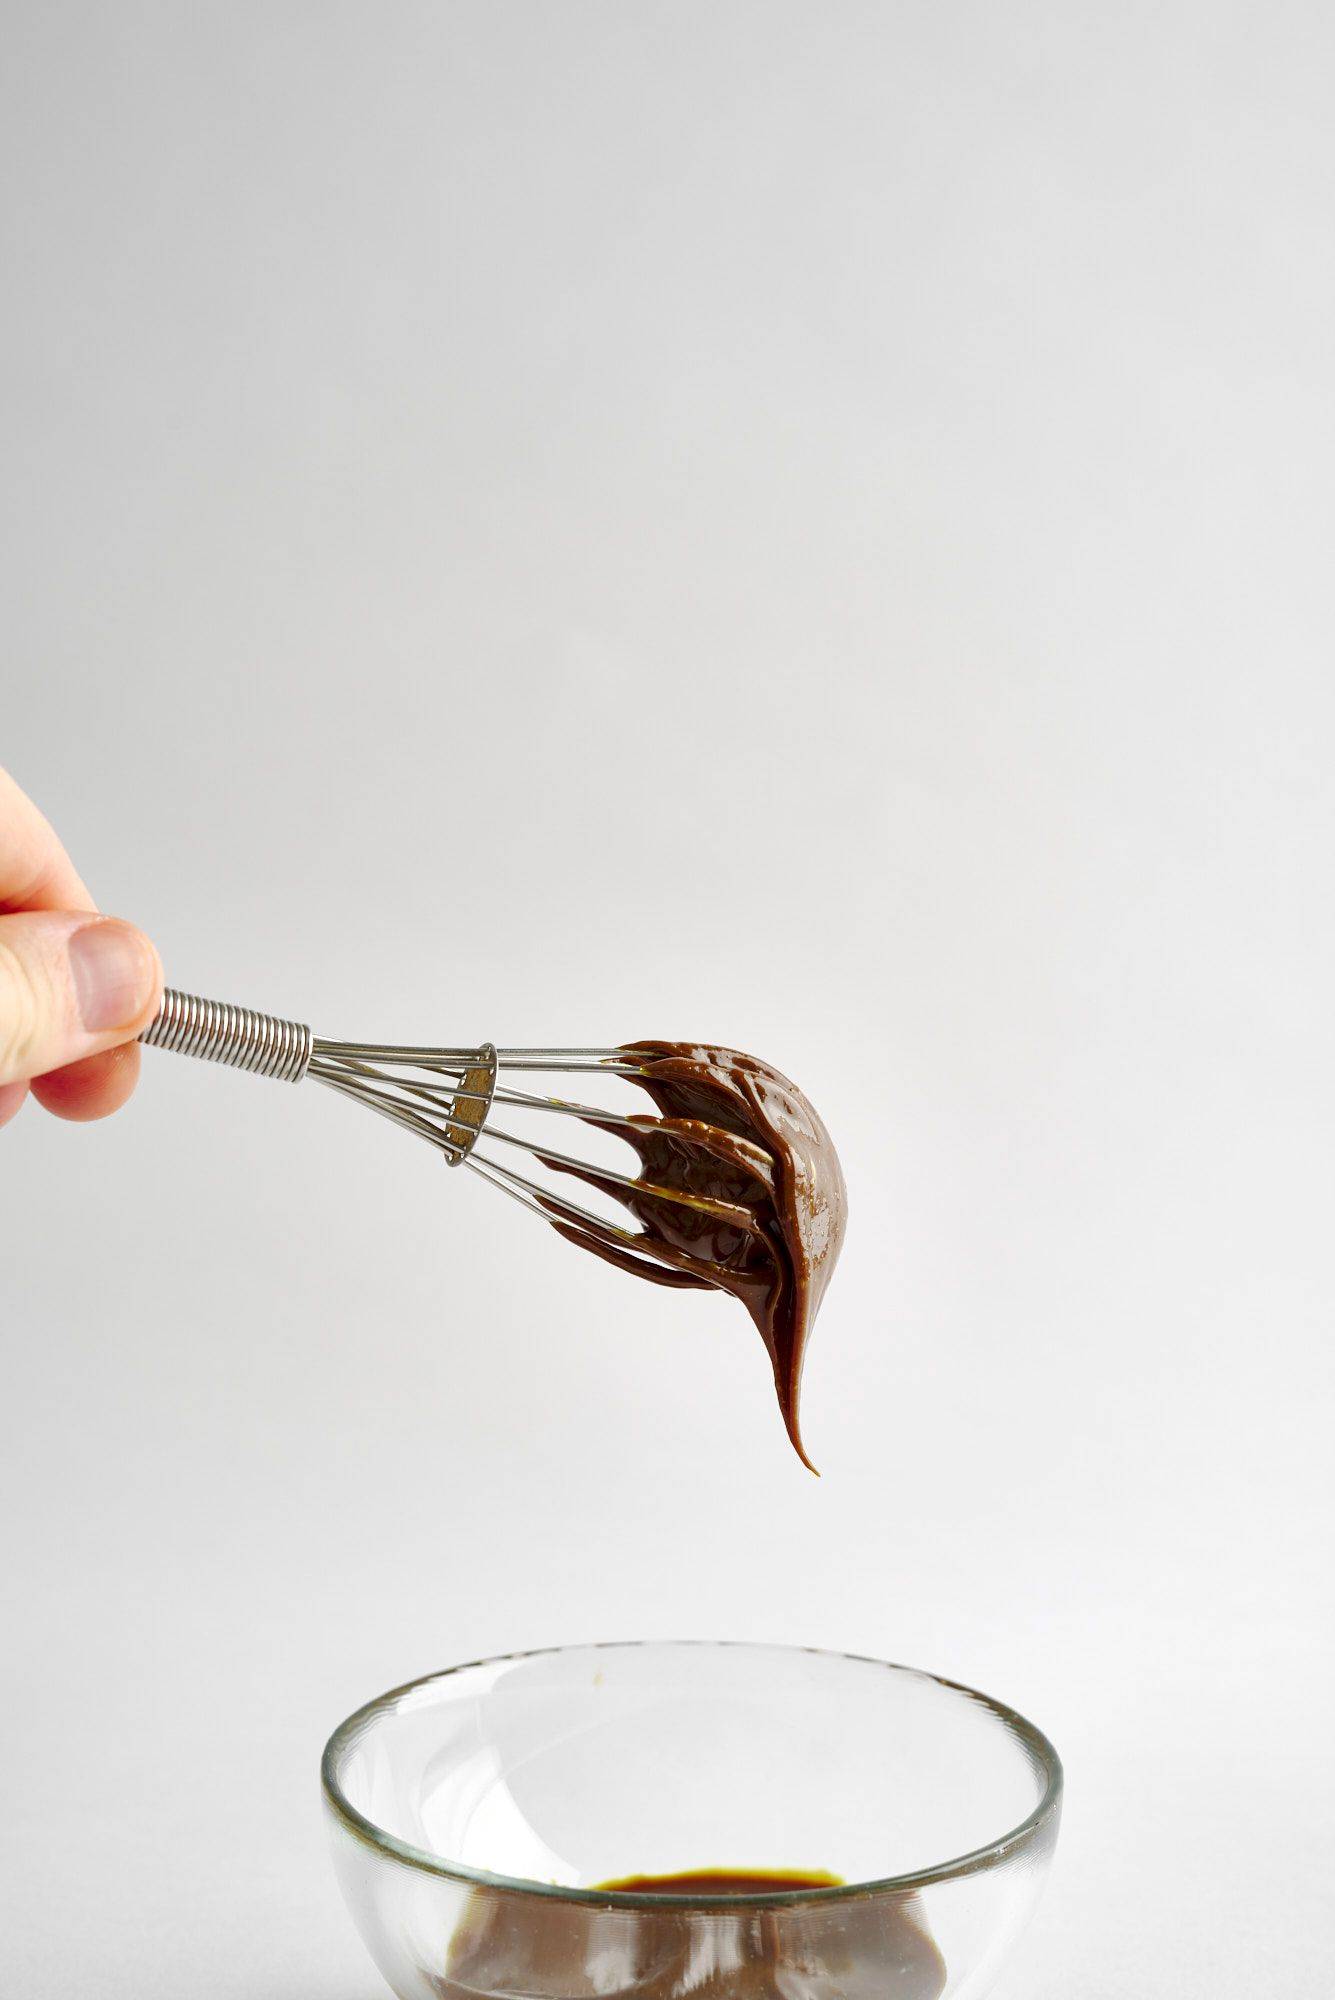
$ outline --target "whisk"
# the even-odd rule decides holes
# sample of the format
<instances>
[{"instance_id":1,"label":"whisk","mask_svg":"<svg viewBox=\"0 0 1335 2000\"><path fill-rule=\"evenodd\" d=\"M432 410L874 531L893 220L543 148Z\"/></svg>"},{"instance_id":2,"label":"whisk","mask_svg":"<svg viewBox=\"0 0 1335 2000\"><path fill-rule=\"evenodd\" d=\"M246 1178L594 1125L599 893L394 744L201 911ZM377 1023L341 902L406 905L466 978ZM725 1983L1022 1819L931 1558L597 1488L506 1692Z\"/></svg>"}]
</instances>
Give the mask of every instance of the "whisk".
<instances>
[{"instance_id":1,"label":"whisk","mask_svg":"<svg viewBox=\"0 0 1335 2000\"><path fill-rule=\"evenodd\" d=\"M167 988L159 1014L139 1038L143 1043L290 1083L312 1080L374 1111L434 1146L452 1167L464 1166L550 1223L599 1247L611 1244L647 1274L662 1278L664 1260L652 1238L601 1216L538 1183L478 1146L481 1138L521 1151L548 1166L584 1172L590 1163L496 1125L497 1106L565 1115L615 1133L641 1129L629 1115L512 1086L513 1074L606 1075L634 1078L647 1072L623 1050L614 1048L447 1048L387 1045L319 1039L307 1025ZM654 1185L599 1165L598 1180L718 1216L724 1206L680 1189Z\"/></svg>"}]
</instances>

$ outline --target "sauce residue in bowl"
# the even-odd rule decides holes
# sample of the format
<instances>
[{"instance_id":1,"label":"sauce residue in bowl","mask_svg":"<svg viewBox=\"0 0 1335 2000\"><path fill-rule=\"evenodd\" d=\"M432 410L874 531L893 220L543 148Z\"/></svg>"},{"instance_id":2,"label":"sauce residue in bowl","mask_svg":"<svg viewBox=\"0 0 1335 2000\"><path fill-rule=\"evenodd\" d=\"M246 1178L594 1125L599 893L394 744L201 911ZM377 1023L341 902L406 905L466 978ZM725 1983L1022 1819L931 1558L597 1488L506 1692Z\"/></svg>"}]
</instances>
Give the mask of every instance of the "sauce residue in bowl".
<instances>
[{"instance_id":1,"label":"sauce residue in bowl","mask_svg":"<svg viewBox=\"0 0 1335 2000\"><path fill-rule=\"evenodd\" d=\"M843 1878L823 1871L771 1871L709 1870L668 1874L636 1875L601 1882L596 1886L613 1892L683 1896L691 1895L756 1897L809 1889L843 1887Z\"/></svg>"},{"instance_id":2,"label":"sauce residue in bowl","mask_svg":"<svg viewBox=\"0 0 1335 2000\"><path fill-rule=\"evenodd\" d=\"M483 2000L522 1995L528 2000L892 2000L941 2000L947 1973L918 1895L869 1892L789 1904L764 1904L747 1898L845 1886L827 1872L712 1870L665 1875L629 1876L598 1885L598 1890L662 1897L735 1895L735 1907L597 1905L502 1889L474 1889L452 1938L444 1977L432 1982L441 2000Z\"/></svg>"}]
</instances>

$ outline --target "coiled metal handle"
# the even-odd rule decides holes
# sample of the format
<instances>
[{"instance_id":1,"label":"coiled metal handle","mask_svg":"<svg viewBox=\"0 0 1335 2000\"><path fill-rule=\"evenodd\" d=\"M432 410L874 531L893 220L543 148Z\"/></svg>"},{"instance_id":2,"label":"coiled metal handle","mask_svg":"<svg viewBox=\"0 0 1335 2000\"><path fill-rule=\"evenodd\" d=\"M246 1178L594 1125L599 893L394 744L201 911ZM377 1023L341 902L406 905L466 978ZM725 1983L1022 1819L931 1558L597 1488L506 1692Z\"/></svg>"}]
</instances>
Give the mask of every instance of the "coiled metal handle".
<instances>
[{"instance_id":1,"label":"coiled metal handle","mask_svg":"<svg viewBox=\"0 0 1335 2000\"><path fill-rule=\"evenodd\" d=\"M310 1027L226 1003L222 1003L166 988L160 1013L139 1038L142 1044L162 1048L288 1082L300 1082L305 1075L312 1055L313 1037Z\"/></svg>"}]
</instances>

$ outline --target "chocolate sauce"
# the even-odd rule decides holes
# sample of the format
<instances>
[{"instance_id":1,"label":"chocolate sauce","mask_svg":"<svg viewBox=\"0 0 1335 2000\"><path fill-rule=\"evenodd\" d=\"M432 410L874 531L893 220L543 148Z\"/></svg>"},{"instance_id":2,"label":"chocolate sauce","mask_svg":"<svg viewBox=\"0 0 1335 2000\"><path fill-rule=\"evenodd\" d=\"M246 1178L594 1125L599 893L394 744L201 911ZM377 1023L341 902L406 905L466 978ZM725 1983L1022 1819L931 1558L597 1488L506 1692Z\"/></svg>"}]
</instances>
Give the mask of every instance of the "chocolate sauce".
<instances>
[{"instance_id":1,"label":"chocolate sauce","mask_svg":"<svg viewBox=\"0 0 1335 2000\"><path fill-rule=\"evenodd\" d=\"M938 2000L945 1986L945 1964L929 1932L919 1896L870 1893L787 1905L757 1905L744 1898L831 1885L826 1875L708 1873L632 1878L603 1886L644 1895L737 1894L736 1909L600 1907L514 1892L473 1891L451 1942L444 1978L433 1982L442 2000L483 2000L483 1996L528 1996L528 2000L890 2000Z\"/></svg>"},{"instance_id":2,"label":"chocolate sauce","mask_svg":"<svg viewBox=\"0 0 1335 2000\"><path fill-rule=\"evenodd\" d=\"M725 1870L713 1870L661 1875L638 1875L610 1880L596 1886L615 1892L680 1896L692 1895L756 1897L802 1890L845 1886L842 1878L825 1872L791 1871L752 1872Z\"/></svg>"},{"instance_id":3,"label":"chocolate sauce","mask_svg":"<svg viewBox=\"0 0 1335 2000\"><path fill-rule=\"evenodd\" d=\"M746 1306L766 1343L787 1432L801 1459L814 1471L801 1440L798 1405L805 1345L841 1247L848 1209L843 1175L830 1135L812 1105L788 1079L755 1057L708 1045L643 1040L619 1052L644 1066L633 1080L651 1096L660 1116L636 1115L622 1132L641 1157L636 1186L629 1189L592 1167L576 1168L548 1162L621 1201L638 1220L646 1240L643 1252L629 1248L611 1231L602 1241L553 1221L566 1238L628 1271L657 1283L729 1291Z\"/></svg>"}]
</instances>

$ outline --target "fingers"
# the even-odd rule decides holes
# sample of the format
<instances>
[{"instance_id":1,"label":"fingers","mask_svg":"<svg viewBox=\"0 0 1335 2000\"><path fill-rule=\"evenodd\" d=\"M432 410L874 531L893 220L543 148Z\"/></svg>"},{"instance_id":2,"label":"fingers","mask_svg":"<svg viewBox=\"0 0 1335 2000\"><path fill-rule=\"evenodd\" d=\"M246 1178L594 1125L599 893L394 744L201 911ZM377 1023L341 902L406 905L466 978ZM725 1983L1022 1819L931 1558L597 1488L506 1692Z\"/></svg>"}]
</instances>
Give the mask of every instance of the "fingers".
<instances>
[{"instance_id":1,"label":"fingers","mask_svg":"<svg viewBox=\"0 0 1335 2000\"><path fill-rule=\"evenodd\" d=\"M50 825L7 773L0 768L0 910L60 909L89 912L96 907Z\"/></svg>"},{"instance_id":2,"label":"fingers","mask_svg":"<svg viewBox=\"0 0 1335 2000\"><path fill-rule=\"evenodd\" d=\"M0 768L0 914L0 934L0 1127L18 1112L28 1091L55 1115L72 1120L98 1119L119 1108L134 1090L140 1054L132 1039L153 1015L160 1000L161 974L153 947L127 924L88 924L96 906L48 822L7 773Z\"/></svg>"},{"instance_id":3,"label":"fingers","mask_svg":"<svg viewBox=\"0 0 1335 2000\"><path fill-rule=\"evenodd\" d=\"M28 1084L21 1082L0 1085L0 1127L4 1126L17 1114L23 1103L28 1091Z\"/></svg>"},{"instance_id":4,"label":"fingers","mask_svg":"<svg viewBox=\"0 0 1335 2000\"><path fill-rule=\"evenodd\" d=\"M139 1076L140 1048L134 1041L89 1057L32 1080L30 1087L33 1097L54 1115L70 1121L85 1122L100 1119L121 1108L133 1092ZM0 1086L0 1124L3 1120L3 1089L23 1089L17 1086Z\"/></svg>"},{"instance_id":5,"label":"fingers","mask_svg":"<svg viewBox=\"0 0 1335 2000\"><path fill-rule=\"evenodd\" d=\"M134 1039L155 1015L161 996L163 975L151 942L129 924L76 913L31 910L0 917L0 1087L38 1077L51 1084L49 1073ZM119 1082L133 1085L133 1075L122 1069ZM78 1100L78 1078L70 1102ZM99 1088L109 1089L105 1074ZM63 1088L52 1083L52 1095Z\"/></svg>"}]
</instances>

